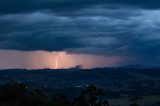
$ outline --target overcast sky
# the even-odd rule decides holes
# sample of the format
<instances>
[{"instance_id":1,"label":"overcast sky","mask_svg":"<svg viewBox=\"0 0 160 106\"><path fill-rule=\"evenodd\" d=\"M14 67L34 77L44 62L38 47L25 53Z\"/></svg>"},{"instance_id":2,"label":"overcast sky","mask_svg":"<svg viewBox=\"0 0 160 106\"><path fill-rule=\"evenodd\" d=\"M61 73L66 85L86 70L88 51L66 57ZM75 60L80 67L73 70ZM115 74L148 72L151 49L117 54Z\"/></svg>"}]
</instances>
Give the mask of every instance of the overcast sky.
<instances>
[{"instance_id":1,"label":"overcast sky","mask_svg":"<svg viewBox=\"0 0 160 106\"><path fill-rule=\"evenodd\" d=\"M8 50L25 51L25 52L41 50L46 52L65 51L70 54L86 54L110 57L118 57L123 59L125 64L137 64L156 65L160 65L160 1L158 0L0 0L0 50ZM8 62L7 64L12 64Z\"/></svg>"}]
</instances>

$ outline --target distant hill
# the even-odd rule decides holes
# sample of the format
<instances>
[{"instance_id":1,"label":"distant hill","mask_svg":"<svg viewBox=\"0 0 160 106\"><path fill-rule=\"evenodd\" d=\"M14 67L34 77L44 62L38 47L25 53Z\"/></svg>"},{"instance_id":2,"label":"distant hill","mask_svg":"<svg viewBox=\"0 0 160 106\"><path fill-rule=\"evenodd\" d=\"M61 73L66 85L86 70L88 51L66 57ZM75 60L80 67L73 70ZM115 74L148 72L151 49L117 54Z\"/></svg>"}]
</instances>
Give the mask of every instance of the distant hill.
<instances>
[{"instance_id":1,"label":"distant hill","mask_svg":"<svg viewBox=\"0 0 160 106\"><path fill-rule=\"evenodd\" d=\"M160 69L158 68L147 69L143 68L137 68L139 69L133 68L126 68L122 67L124 68L105 68L85 69L65 69L53 70L49 69L33 70L23 70L19 69L1 70L0 73L0 81L1 83L6 82L10 80L15 80L23 82L27 82L31 84L40 85L54 86L59 85L66 85L87 84L92 83L99 84L103 84L110 83L114 81L118 81L120 82L124 81L124 82L128 81L132 82L133 81L137 81L142 80L140 81L151 80L160 80Z\"/></svg>"}]
</instances>

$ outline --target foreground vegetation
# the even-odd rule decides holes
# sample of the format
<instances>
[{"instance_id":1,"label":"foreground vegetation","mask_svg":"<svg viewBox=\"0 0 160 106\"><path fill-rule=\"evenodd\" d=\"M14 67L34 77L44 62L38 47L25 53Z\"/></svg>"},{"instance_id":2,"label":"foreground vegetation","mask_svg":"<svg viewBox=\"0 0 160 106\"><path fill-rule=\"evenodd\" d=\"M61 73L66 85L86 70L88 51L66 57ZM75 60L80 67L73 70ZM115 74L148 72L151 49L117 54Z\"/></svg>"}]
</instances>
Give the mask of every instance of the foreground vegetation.
<instances>
[{"instance_id":1,"label":"foreground vegetation","mask_svg":"<svg viewBox=\"0 0 160 106\"><path fill-rule=\"evenodd\" d=\"M45 92L43 92L37 89L33 90L29 90L28 87L28 85L24 83L18 83L13 81L4 85L0 85L0 106L125 106L123 103L127 102L127 99L117 99L116 101L112 100L108 100L106 99L107 97L106 93L101 89L100 89L93 85L89 85L86 89L82 90L79 96L78 97L71 100L65 95L54 95L51 97ZM132 106L140 106L136 103L138 103L137 98L133 98L125 105ZM142 98L146 98L147 101L156 100L153 98L157 98L159 96L153 96L147 97L148 96ZM159 106L160 104L158 104L158 100L157 99L157 104L150 104L150 106ZM142 100L141 102L146 102ZM146 106L148 105L144 105L142 106ZM119 100L120 102L120 103L118 102Z\"/></svg>"}]
</instances>

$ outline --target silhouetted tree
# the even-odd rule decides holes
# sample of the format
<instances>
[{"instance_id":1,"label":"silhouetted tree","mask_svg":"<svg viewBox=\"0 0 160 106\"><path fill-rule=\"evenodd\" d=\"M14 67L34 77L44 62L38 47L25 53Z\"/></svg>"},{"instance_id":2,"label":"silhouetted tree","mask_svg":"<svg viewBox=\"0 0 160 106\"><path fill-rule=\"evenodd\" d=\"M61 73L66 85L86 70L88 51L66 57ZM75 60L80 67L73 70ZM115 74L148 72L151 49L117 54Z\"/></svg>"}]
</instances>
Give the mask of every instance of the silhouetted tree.
<instances>
[{"instance_id":1,"label":"silhouetted tree","mask_svg":"<svg viewBox=\"0 0 160 106\"><path fill-rule=\"evenodd\" d=\"M132 103L132 104L129 105L131 106L140 106L136 103Z\"/></svg>"},{"instance_id":2,"label":"silhouetted tree","mask_svg":"<svg viewBox=\"0 0 160 106\"><path fill-rule=\"evenodd\" d=\"M90 85L85 89L87 90L83 90L81 93L81 99L83 96L83 100L86 102L87 100L87 103L86 104L90 106L95 106L99 105L100 106L104 105L104 101L105 96L106 96L105 92L101 89L96 89L98 88L94 85ZM109 104L104 106L108 106L110 104L108 103Z\"/></svg>"},{"instance_id":3,"label":"silhouetted tree","mask_svg":"<svg viewBox=\"0 0 160 106\"><path fill-rule=\"evenodd\" d=\"M109 104L107 100L105 100L105 92L101 89L97 89L97 87L93 85L88 86L85 90L82 90L79 97L77 98L72 102L70 101L66 95L63 95L50 98L47 96L46 95L43 91L36 89L32 91L28 91L28 85L23 83L18 83L14 81L12 81L4 85L0 85L0 106L109 106Z\"/></svg>"},{"instance_id":4,"label":"silhouetted tree","mask_svg":"<svg viewBox=\"0 0 160 106\"><path fill-rule=\"evenodd\" d=\"M102 106L109 106L109 102L106 100L104 100L102 104Z\"/></svg>"}]
</instances>

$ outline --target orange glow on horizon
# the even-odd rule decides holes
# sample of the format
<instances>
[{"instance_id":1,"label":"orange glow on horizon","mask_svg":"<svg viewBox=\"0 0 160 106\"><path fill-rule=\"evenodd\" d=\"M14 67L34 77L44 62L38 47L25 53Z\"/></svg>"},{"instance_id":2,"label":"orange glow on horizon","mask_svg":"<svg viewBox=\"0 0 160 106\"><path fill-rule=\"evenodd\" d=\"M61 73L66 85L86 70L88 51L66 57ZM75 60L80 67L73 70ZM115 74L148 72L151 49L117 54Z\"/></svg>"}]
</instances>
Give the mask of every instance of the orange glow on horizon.
<instances>
[{"instance_id":1,"label":"orange glow on horizon","mask_svg":"<svg viewBox=\"0 0 160 106\"><path fill-rule=\"evenodd\" d=\"M26 69L40 69L49 68L51 69L72 68L77 66L81 66L83 68L89 68L102 67L111 66L115 66L123 61L124 60L120 57L116 56L105 56L89 54L71 54L64 52L56 52L38 51L22 51L4 50L0 50L0 69L11 69L15 68Z\"/></svg>"}]
</instances>

